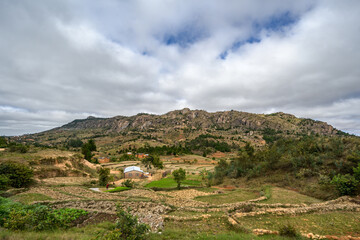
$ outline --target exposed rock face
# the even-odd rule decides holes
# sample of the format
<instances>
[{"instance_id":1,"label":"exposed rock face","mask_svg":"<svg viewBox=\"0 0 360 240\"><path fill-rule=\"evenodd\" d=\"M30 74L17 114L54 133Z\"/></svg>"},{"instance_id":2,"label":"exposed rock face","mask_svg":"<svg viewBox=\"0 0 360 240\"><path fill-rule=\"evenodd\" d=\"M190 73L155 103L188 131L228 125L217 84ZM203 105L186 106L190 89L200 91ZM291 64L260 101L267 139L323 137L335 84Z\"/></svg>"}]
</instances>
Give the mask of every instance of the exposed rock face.
<instances>
[{"instance_id":1,"label":"exposed rock face","mask_svg":"<svg viewBox=\"0 0 360 240\"><path fill-rule=\"evenodd\" d=\"M239 128L244 130L248 129L257 130L261 130L269 128L278 131L293 131L296 133L316 133L324 135L333 135L339 133L336 129L324 122L307 119L301 119L289 114L282 113L278 113L266 115L262 114L256 114L234 111L230 111L210 113L202 110L192 110L185 108L186 109L172 111L162 115L139 114L131 117L118 116L111 118L96 118L92 117L86 119L76 120L55 130L90 129L103 129L109 132L121 132L133 129L140 131L151 128L155 130L173 128L187 128L191 129L202 128L219 128L224 129Z\"/></svg>"}]
</instances>

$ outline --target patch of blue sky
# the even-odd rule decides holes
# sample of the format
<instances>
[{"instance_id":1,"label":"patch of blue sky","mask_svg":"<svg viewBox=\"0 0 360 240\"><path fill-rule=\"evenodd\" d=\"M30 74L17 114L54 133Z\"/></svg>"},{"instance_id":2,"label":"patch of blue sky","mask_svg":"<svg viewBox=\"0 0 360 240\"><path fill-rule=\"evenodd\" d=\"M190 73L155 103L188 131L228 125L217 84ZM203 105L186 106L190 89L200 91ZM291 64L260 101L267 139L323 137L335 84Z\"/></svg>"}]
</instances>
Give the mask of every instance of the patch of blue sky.
<instances>
[{"instance_id":1,"label":"patch of blue sky","mask_svg":"<svg viewBox=\"0 0 360 240\"><path fill-rule=\"evenodd\" d=\"M261 31L263 29L264 29L272 31L283 31L288 27L295 24L299 19L299 17L294 15L290 11L286 11L279 14L274 15L264 21L263 23L257 24L253 27L260 28L255 30Z\"/></svg>"},{"instance_id":2,"label":"patch of blue sky","mask_svg":"<svg viewBox=\"0 0 360 240\"><path fill-rule=\"evenodd\" d=\"M299 17L295 15L288 11L286 11L279 14L276 14L268 18L261 22L254 22L252 26L254 34L248 38L244 40L238 40L233 43L231 47L220 53L219 58L225 60L229 53L237 51L241 47L246 44L252 44L261 42L260 33L264 30L278 32L283 32L287 30L291 26L295 24L299 19Z\"/></svg>"},{"instance_id":3,"label":"patch of blue sky","mask_svg":"<svg viewBox=\"0 0 360 240\"><path fill-rule=\"evenodd\" d=\"M163 42L167 45L177 45L183 48L186 48L195 43L207 37L207 36L206 32L202 29L196 26L196 24L194 25L188 25L178 31L173 33L169 33L165 34L163 38Z\"/></svg>"},{"instance_id":4,"label":"patch of blue sky","mask_svg":"<svg viewBox=\"0 0 360 240\"><path fill-rule=\"evenodd\" d=\"M229 53L230 52L234 52L242 46L246 44L252 44L261 42L261 39L257 37L251 36L251 37L245 40L235 41L230 48L221 53L219 56L220 59L225 60Z\"/></svg>"}]
</instances>

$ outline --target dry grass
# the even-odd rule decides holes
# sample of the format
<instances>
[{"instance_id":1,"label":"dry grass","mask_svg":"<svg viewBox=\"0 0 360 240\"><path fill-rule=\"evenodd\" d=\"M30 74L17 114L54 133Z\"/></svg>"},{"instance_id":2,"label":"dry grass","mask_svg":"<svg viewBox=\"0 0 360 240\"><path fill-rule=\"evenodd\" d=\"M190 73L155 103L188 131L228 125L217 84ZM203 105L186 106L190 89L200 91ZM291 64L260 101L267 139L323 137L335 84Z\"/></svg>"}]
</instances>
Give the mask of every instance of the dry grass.
<instances>
[{"instance_id":1,"label":"dry grass","mask_svg":"<svg viewBox=\"0 0 360 240\"><path fill-rule=\"evenodd\" d=\"M271 188L271 195L270 199L264 201L261 203L268 203L266 204L277 203L285 203L294 204L307 203L305 204L317 203L321 202L321 200L308 196L299 193L294 191L276 187L272 187L274 188Z\"/></svg>"},{"instance_id":2,"label":"dry grass","mask_svg":"<svg viewBox=\"0 0 360 240\"><path fill-rule=\"evenodd\" d=\"M311 233L323 235L334 235L341 236L345 235L360 236L360 212L331 212L329 213L312 213L300 215L292 216L288 215L284 216L264 215L255 217L243 217L239 220L244 227L253 229L257 228L273 230L279 230L283 226L289 224L296 227L296 230L299 232Z\"/></svg>"},{"instance_id":3,"label":"dry grass","mask_svg":"<svg viewBox=\"0 0 360 240\"><path fill-rule=\"evenodd\" d=\"M259 197L258 193L255 191L248 189L236 189L236 190L225 192L227 193L204 196L196 197L195 200L205 202L212 204L219 204L232 203L250 200Z\"/></svg>"}]
</instances>

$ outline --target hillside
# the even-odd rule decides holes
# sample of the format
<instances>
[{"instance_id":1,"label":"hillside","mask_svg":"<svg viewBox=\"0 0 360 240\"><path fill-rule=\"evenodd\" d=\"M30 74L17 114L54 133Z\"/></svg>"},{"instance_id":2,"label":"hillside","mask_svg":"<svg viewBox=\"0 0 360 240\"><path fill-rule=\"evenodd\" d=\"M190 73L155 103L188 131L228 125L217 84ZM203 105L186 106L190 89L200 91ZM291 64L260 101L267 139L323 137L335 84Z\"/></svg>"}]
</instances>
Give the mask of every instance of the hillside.
<instances>
[{"instance_id":1,"label":"hillside","mask_svg":"<svg viewBox=\"0 0 360 240\"><path fill-rule=\"evenodd\" d=\"M176 144L197 138L199 135L206 134L220 138L229 145L244 145L245 142L250 142L255 146L262 146L281 136L287 136L292 137L302 135L316 134L325 136L340 135L345 134L326 123L309 119L298 118L293 115L280 112L272 114L256 114L244 112L232 111L228 111L211 113L201 110L192 110L185 108L185 109L172 111L162 115L156 115L140 113L134 116L127 117L123 116L118 116L110 118L99 118L91 117L76 120L57 128L37 134L25 135L18 139L22 141L33 141L48 145L54 145L63 144L70 139L76 137L82 139L94 138L100 146L119 145L127 146L132 145L141 146L145 141L150 142L150 145L171 145Z\"/></svg>"},{"instance_id":2,"label":"hillside","mask_svg":"<svg viewBox=\"0 0 360 240\"><path fill-rule=\"evenodd\" d=\"M139 114L129 117L118 116L111 118L100 118L90 117L86 119L76 120L61 127L53 130L103 129L106 133L132 131L157 131L161 130L169 131L170 129L183 130L205 130L210 129L221 130L238 129L243 132L248 131L257 131L269 128L278 131L288 131L291 133L317 133L325 135L330 135L337 134L338 131L326 123L309 119L299 119L292 115L283 113L276 113L267 115L261 114L256 114L234 111L230 111L210 113L202 110L192 110L185 108L186 109L172 111L162 115Z\"/></svg>"}]
</instances>

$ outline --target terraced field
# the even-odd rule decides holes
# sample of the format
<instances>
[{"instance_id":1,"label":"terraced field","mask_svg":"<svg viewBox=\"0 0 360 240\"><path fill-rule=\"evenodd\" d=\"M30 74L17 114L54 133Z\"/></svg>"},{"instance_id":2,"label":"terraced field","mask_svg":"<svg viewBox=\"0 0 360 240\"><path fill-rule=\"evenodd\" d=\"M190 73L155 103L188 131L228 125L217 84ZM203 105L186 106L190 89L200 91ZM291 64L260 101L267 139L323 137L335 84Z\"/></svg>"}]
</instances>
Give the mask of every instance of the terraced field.
<instances>
[{"instance_id":1,"label":"terraced field","mask_svg":"<svg viewBox=\"0 0 360 240\"><path fill-rule=\"evenodd\" d=\"M211 188L178 190L172 191L156 191L146 188L110 193L96 192L82 186L47 186L34 188L13 197L20 201L33 202L40 201L56 208L66 207L79 208L96 213L92 218L78 227L84 227L88 224L97 223L103 219L114 221L117 204L125 208L131 207L133 214L138 216L139 220L150 225L153 231L162 231L161 235L154 233L148 236L153 239L170 239L176 235L178 239L217 239L256 239L255 234L269 233L276 234L281 227L287 224L295 226L298 233L310 238L314 236L320 238L346 236L351 235L355 239L360 238L360 199L345 197L336 200L324 202L286 189L270 187L267 196L263 196L259 190L242 188L220 190ZM280 239L280 236L270 235L274 239ZM220 238L211 238L218 235ZM249 231L254 233L249 235Z\"/></svg>"}]
</instances>

